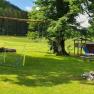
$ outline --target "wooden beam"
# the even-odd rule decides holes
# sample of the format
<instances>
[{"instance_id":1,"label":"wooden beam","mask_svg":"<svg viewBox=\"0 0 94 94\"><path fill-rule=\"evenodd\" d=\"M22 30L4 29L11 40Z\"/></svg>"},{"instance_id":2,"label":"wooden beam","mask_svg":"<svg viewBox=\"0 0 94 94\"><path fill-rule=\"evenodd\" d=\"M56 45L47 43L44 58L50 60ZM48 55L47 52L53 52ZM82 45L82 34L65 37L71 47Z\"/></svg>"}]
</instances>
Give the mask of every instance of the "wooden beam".
<instances>
[{"instance_id":1,"label":"wooden beam","mask_svg":"<svg viewBox=\"0 0 94 94\"><path fill-rule=\"evenodd\" d=\"M16 18L10 17L0 16L0 19L4 19L17 21L26 22L46 22L43 20L39 20L27 19Z\"/></svg>"}]
</instances>

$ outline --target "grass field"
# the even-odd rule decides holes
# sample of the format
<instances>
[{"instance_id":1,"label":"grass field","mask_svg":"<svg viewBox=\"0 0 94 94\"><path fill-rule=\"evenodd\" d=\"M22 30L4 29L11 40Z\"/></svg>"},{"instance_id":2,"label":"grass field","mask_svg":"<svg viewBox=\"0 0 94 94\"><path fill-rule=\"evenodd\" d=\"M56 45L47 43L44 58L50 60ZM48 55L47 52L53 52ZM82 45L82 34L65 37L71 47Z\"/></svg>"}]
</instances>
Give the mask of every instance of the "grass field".
<instances>
[{"instance_id":1,"label":"grass field","mask_svg":"<svg viewBox=\"0 0 94 94\"><path fill-rule=\"evenodd\" d=\"M94 71L94 62L89 63L87 62L83 62L81 59L73 57L66 57L56 56L50 52L49 51L47 42L43 40L37 41L35 42L23 37L6 37L2 36L1 38L0 36L0 47L3 47L14 48L18 51L15 53L6 53L6 58L5 65L3 65L1 64L0 69L0 94L94 94L94 81L89 81L83 80L80 76L83 72L90 71L90 70ZM22 65L23 55L24 53L26 56L26 60L24 66L19 66ZM3 53L1 53L0 56L0 63L5 63L3 61ZM9 63L13 63L13 66L9 66L8 67Z\"/></svg>"}]
</instances>

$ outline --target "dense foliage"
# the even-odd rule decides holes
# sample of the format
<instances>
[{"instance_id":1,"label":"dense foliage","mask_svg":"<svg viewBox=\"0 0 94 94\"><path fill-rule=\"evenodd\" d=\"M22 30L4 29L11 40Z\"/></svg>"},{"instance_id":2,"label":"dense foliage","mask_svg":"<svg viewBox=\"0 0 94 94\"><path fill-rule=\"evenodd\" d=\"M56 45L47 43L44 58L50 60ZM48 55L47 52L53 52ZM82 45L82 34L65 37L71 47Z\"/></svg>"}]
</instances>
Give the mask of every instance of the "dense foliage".
<instances>
[{"instance_id":1,"label":"dense foliage","mask_svg":"<svg viewBox=\"0 0 94 94\"><path fill-rule=\"evenodd\" d=\"M30 22L29 25L29 34L33 32L33 34L36 33L34 34L38 33L37 36L38 34L37 38L38 37L46 36L46 31L48 23L47 22L45 23L46 18L47 19L45 15L45 11L43 9L39 9L41 8L37 6L34 6L31 11L31 12L28 13L28 18L32 20L35 20L37 22Z\"/></svg>"},{"instance_id":2,"label":"dense foliage","mask_svg":"<svg viewBox=\"0 0 94 94\"><path fill-rule=\"evenodd\" d=\"M71 36L69 35L72 34L73 36L73 32L72 31L74 30L71 29L69 24L75 20L73 19L76 14L80 11L79 9L79 5L77 3L79 2L72 0L73 1L64 0L66 1L62 0L64 1L60 0L36 0L35 4L36 4L35 8L39 8L39 11L35 13L38 19L39 19L40 16L37 14L41 12L42 13L42 17L45 21L45 19L49 20L50 24L46 27L48 27L47 30L47 37L49 40L50 46L51 44L51 49L53 49L54 53L58 54L59 55L65 55L67 54L64 47L65 47L65 44L64 43L66 38ZM34 16L32 12L31 11L31 15L30 15L32 19L32 15ZM70 33L69 31L70 28Z\"/></svg>"},{"instance_id":3,"label":"dense foliage","mask_svg":"<svg viewBox=\"0 0 94 94\"><path fill-rule=\"evenodd\" d=\"M82 28L80 25L80 23L77 23L75 17L80 14L84 14L85 13L91 17L89 18L93 18L91 16L91 14L93 14L94 5L94 1L92 0L36 0L35 3L35 5L31 12L30 14L29 12L29 17L30 19L35 18L33 19L38 19L47 20L45 21L49 24L46 25L47 33L47 37L49 40L50 46L51 44L51 49L53 49L54 53L58 54L59 55L67 55L66 51L65 50L65 40L72 37L77 37L82 36L89 37L91 35L91 31L93 34L93 30L91 28L91 30L86 28ZM33 26L31 23L29 28L35 28L37 24L36 22ZM32 32L32 29L31 30Z\"/></svg>"}]
</instances>

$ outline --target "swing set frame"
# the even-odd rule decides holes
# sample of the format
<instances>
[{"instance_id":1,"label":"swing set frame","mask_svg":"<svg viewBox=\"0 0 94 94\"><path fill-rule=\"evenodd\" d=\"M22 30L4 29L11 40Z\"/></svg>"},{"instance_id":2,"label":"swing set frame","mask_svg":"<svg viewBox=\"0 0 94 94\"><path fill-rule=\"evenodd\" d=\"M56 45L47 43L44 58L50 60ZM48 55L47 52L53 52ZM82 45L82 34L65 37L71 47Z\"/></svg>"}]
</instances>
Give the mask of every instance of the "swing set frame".
<instances>
[{"instance_id":1,"label":"swing set frame","mask_svg":"<svg viewBox=\"0 0 94 94\"><path fill-rule=\"evenodd\" d=\"M47 21L43 20L38 20L28 19L24 19L11 17L0 16L0 19L7 20L16 21L29 23L31 22L38 23L42 22L45 23ZM6 62L6 52L7 51L3 52L3 56L4 66ZM26 61L25 56L26 58L25 54L26 53L23 53L23 57L22 66L26 65L25 64L25 59ZM26 46L26 44L23 49L23 52L25 50ZM39 24L38 27L39 29ZM17 59L17 61L18 61L18 60ZM3 65L3 64L2 63L2 65Z\"/></svg>"}]
</instances>

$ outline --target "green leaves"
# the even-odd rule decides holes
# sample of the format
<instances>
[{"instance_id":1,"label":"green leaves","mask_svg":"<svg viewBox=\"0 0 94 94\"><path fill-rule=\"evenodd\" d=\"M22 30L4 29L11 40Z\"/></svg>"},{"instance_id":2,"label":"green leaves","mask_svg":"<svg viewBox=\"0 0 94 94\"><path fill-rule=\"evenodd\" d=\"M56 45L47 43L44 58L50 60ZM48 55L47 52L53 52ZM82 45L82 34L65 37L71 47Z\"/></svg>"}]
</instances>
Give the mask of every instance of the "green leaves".
<instances>
[{"instance_id":1,"label":"green leaves","mask_svg":"<svg viewBox=\"0 0 94 94\"><path fill-rule=\"evenodd\" d=\"M49 35L47 36L54 37L62 37L62 36L66 38L73 37L77 36L78 38L77 33L78 35L80 34L84 34L86 33L81 33L79 29L77 32L77 26L76 21L74 17L78 15L79 12L80 14L83 10L84 13L84 10L82 8L82 4L86 4L84 5L89 6L85 9L89 8L88 9L93 10L94 5L93 5L94 3L93 4L92 2L94 2L94 1L93 0L89 0L89 1L88 3L88 0L36 0L35 3L35 7L39 7L40 9L39 11L33 10L30 14L31 18L38 19L52 19L52 20L49 26L47 24L47 29L48 27L47 31ZM74 27L72 25L75 25L75 30ZM89 4L90 2L91 2L91 4ZM85 10L87 11L89 10Z\"/></svg>"}]
</instances>

